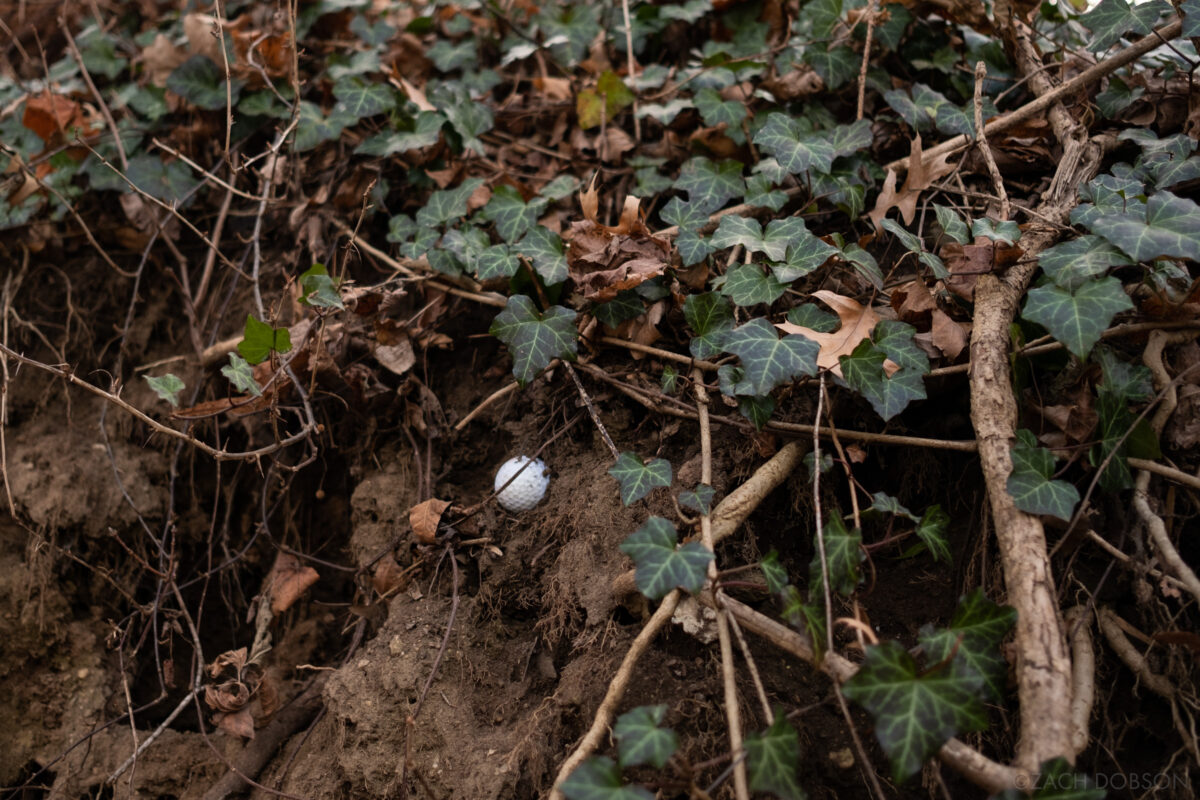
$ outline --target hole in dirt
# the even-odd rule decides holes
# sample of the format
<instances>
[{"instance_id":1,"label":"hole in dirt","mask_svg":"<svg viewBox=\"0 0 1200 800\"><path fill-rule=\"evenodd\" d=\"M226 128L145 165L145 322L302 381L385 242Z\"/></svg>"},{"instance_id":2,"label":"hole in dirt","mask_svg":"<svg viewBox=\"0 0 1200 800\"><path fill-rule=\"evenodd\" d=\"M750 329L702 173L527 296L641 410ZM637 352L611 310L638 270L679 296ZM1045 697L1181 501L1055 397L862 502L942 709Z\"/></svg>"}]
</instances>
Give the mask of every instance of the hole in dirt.
<instances>
[{"instance_id":1,"label":"hole in dirt","mask_svg":"<svg viewBox=\"0 0 1200 800\"><path fill-rule=\"evenodd\" d=\"M35 761L31 760L20 770L12 791L3 795L4 800L39 800L46 796L56 777L56 773L44 769Z\"/></svg>"},{"instance_id":2,"label":"hole in dirt","mask_svg":"<svg viewBox=\"0 0 1200 800\"><path fill-rule=\"evenodd\" d=\"M110 800L114 795L113 787L105 783L100 783L89 787L85 793L80 796L79 800ZM168 798L174 800L174 796L166 795L161 795L158 800L167 800Z\"/></svg>"},{"instance_id":3,"label":"hole in dirt","mask_svg":"<svg viewBox=\"0 0 1200 800\"><path fill-rule=\"evenodd\" d=\"M612 621L616 624L623 627L638 624L640 619L636 617L628 610L622 606L618 606L613 612L611 616Z\"/></svg>"}]
</instances>

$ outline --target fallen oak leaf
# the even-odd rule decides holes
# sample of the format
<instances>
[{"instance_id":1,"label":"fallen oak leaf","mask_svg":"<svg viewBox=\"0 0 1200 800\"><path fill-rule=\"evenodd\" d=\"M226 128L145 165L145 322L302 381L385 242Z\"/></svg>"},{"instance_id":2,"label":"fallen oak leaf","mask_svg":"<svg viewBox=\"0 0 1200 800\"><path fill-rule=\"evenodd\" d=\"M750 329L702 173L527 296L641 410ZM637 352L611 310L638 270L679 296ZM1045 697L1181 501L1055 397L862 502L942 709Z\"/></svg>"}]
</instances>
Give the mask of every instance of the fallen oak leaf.
<instances>
[{"instance_id":1,"label":"fallen oak leaf","mask_svg":"<svg viewBox=\"0 0 1200 800\"><path fill-rule=\"evenodd\" d=\"M882 231L882 221L892 207L897 207L906 225L911 224L915 215L917 201L921 192L929 188L935 180L940 179L954 170L956 166L948 163L949 155L943 154L927 163L922 158L923 149L921 137L919 133L912 139L909 160L910 166L904 183L898 193L895 188L898 179L894 170L889 169L883 186L874 208L869 215L877 231Z\"/></svg>"},{"instance_id":2,"label":"fallen oak leaf","mask_svg":"<svg viewBox=\"0 0 1200 800\"><path fill-rule=\"evenodd\" d=\"M777 323L776 327L788 334L797 334L816 342L820 347L817 359L818 368L829 370L841 377L840 357L849 356L863 340L869 338L875 326L882 318L878 313L852 299L828 290L812 292L811 297L820 300L835 311L842 324L833 332L821 332L788 322ZM899 367L888 360L883 367L892 375Z\"/></svg>"},{"instance_id":3,"label":"fallen oak leaf","mask_svg":"<svg viewBox=\"0 0 1200 800\"><path fill-rule=\"evenodd\" d=\"M443 513L450 506L449 502L435 498L431 498L411 507L409 511L409 521L415 536L423 544L432 545L437 543L437 532Z\"/></svg>"}]
</instances>

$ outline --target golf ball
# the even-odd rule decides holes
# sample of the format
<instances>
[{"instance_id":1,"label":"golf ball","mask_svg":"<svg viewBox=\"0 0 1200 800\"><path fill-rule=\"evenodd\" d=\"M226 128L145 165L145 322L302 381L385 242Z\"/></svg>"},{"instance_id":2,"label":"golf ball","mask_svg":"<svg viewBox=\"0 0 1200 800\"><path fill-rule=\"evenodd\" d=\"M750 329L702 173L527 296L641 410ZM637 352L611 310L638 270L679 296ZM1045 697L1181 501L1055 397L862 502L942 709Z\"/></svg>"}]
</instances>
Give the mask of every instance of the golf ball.
<instances>
[{"instance_id":1,"label":"golf ball","mask_svg":"<svg viewBox=\"0 0 1200 800\"><path fill-rule=\"evenodd\" d=\"M511 512L522 512L532 509L544 498L550 479L544 463L540 459L532 460L525 456L519 456L506 461L497 472L494 485L498 501L503 508ZM509 483L514 475L518 476ZM507 482L507 487L502 489Z\"/></svg>"}]
</instances>

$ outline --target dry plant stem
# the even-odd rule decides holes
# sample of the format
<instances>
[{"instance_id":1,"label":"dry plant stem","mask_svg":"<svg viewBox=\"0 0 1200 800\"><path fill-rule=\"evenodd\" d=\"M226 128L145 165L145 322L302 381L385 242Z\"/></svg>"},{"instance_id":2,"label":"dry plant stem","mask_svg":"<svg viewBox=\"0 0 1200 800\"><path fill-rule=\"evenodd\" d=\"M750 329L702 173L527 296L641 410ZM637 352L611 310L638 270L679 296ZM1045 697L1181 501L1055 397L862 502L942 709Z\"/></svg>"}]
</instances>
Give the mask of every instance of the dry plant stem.
<instances>
[{"instance_id":1,"label":"dry plant stem","mask_svg":"<svg viewBox=\"0 0 1200 800\"><path fill-rule=\"evenodd\" d=\"M867 25L863 49L863 54L858 79L858 86L856 120L862 120L864 116L865 94L867 76L874 30L877 4L875 0L869 0L866 11Z\"/></svg>"},{"instance_id":2,"label":"dry plant stem","mask_svg":"<svg viewBox=\"0 0 1200 800\"><path fill-rule=\"evenodd\" d=\"M708 577L714 594L721 659L725 711L729 733L735 795L740 800L749 800L749 791L745 760L743 756L743 739L728 618L721 605L721 591L717 588L718 570L715 555L708 567ZM712 446L708 412L709 396L703 382L703 372L695 368L692 374L695 399L700 431L701 453L701 482L710 486L712 481ZM700 516L701 541L704 547L715 554L715 543L713 534L711 514L705 513Z\"/></svg>"},{"instance_id":3,"label":"dry plant stem","mask_svg":"<svg viewBox=\"0 0 1200 800\"><path fill-rule=\"evenodd\" d=\"M607 692L596 712L589 730L561 766L555 780L555 785L549 796L551 800L564 800L564 796L558 787L600 744L605 735L632 676L635 666L654 638L671 618L682 596L682 592L676 589L664 597L659 607L651 617L631 645L616 673L610 681Z\"/></svg>"},{"instance_id":4,"label":"dry plant stem","mask_svg":"<svg viewBox=\"0 0 1200 800\"><path fill-rule=\"evenodd\" d=\"M490 405L512 393L519 388L519 384L515 381L494 392L483 400L462 419L454 425L453 430L460 433L463 430Z\"/></svg>"},{"instance_id":5,"label":"dry plant stem","mask_svg":"<svg viewBox=\"0 0 1200 800\"><path fill-rule=\"evenodd\" d=\"M1086 533L1087 538L1115 559L1128 567L1135 563L1135 560L1114 546L1094 531L1089 529ZM1184 587L1181 581L1154 568L1145 569L1145 574L1158 580L1163 581L1177 589L1183 589Z\"/></svg>"},{"instance_id":6,"label":"dry plant stem","mask_svg":"<svg viewBox=\"0 0 1200 800\"><path fill-rule=\"evenodd\" d=\"M1127 637L1122 629L1121 622L1115 613L1106 607L1099 607L1097 615L1100 628L1109 644L1121 660L1138 678L1141 683L1164 699L1173 701L1176 694L1176 688L1171 682L1151 669L1144 657Z\"/></svg>"},{"instance_id":7,"label":"dry plant stem","mask_svg":"<svg viewBox=\"0 0 1200 800\"><path fill-rule=\"evenodd\" d=\"M1018 305L1036 269L1036 256L1058 238L1057 226L1032 222L1021 239L1026 258L1001 276L982 275L977 285L975 317L970 346L971 417L977 436L981 464L1000 551L1008 602L1016 609L1017 674L1021 724L1016 757L1017 766L1032 774L1049 758L1073 756L1071 721L1071 662L1061 624L1044 531L1039 519L1018 509L1005 485L1012 470L1011 450L1019 414L1009 372L1010 327ZM1049 104L1049 119L1064 153L1038 211L1051 221L1064 222L1077 202L1077 187L1095 175L1101 158L1100 146L1088 141L1085 130L1058 104ZM1033 43L1031 29L1014 20L1012 34L1017 44L1017 64L1038 96L1060 97L1041 69L1041 57Z\"/></svg>"},{"instance_id":8,"label":"dry plant stem","mask_svg":"<svg viewBox=\"0 0 1200 800\"><path fill-rule=\"evenodd\" d=\"M715 371L719 368L718 364L709 361L694 359L681 354L646 345L609 336L600 336L599 341L603 343L618 346L637 352L644 353L668 360L709 371Z\"/></svg>"},{"instance_id":9,"label":"dry plant stem","mask_svg":"<svg viewBox=\"0 0 1200 800\"><path fill-rule=\"evenodd\" d=\"M987 70L985 62L981 60L976 63L974 75L975 79L974 96L974 122L977 133L977 143L985 162L994 187L1000 202L1000 217L1002 221L1010 219L1010 205L1004 183L987 139L983 123L982 106L982 87L987 75Z\"/></svg>"},{"instance_id":10,"label":"dry plant stem","mask_svg":"<svg viewBox=\"0 0 1200 800\"><path fill-rule=\"evenodd\" d=\"M622 9L625 32L625 38L627 58L627 66L628 80L633 81L635 77L636 66L633 48L633 43L631 21L629 6L629 0L622 0ZM638 111L639 106L637 96L635 91L632 106L634 129L634 143L641 143L641 129Z\"/></svg>"},{"instance_id":11,"label":"dry plant stem","mask_svg":"<svg viewBox=\"0 0 1200 800\"><path fill-rule=\"evenodd\" d=\"M1133 507L1144 526L1165 568L1176 576L1193 596L1200 601L1200 579L1179 554L1172 542L1163 520L1150 506L1148 490L1151 473L1147 470L1139 470L1135 483L1133 499ZM1167 343L1189 341L1196 336L1193 332L1179 332L1172 334L1156 331L1151 334L1143 356L1144 363L1151 369L1156 387L1164 392L1163 400L1150 423L1156 434L1160 434L1167 421L1177 406L1177 392L1175 384L1167 373L1162 361L1162 352Z\"/></svg>"},{"instance_id":12,"label":"dry plant stem","mask_svg":"<svg viewBox=\"0 0 1200 800\"><path fill-rule=\"evenodd\" d=\"M1114 71L1138 59L1163 43L1179 36L1182 29L1182 20L1178 18L1141 39L1130 47L1118 51L1111 57L1092 66L1072 79L1021 107L987 124L983 130L985 137L999 133L1040 115L1060 100L1099 80ZM959 135L923 151L922 160L929 163L942 156L955 153L969 146L972 140L964 135ZM883 166L884 171L893 170L898 173L908 169L909 157L903 157Z\"/></svg>"},{"instance_id":13,"label":"dry plant stem","mask_svg":"<svg viewBox=\"0 0 1200 800\"><path fill-rule=\"evenodd\" d=\"M80 379L68 368L50 365L22 355L0 343L0 353L20 363L45 371L113 404L150 427L156 432L190 445L218 461L241 460L255 460L308 438L314 432L307 426L297 433L273 444L252 451L234 452L220 450L187 434L160 423L116 395Z\"/></svg>"},{"instance_id":14,"label":"dry plant stem","mask_svg":"<svg viewBox=\"0 0 1200 800\"><path fill-rule=\"evenodd\" d=\"M1091 612L1086 606L1081 605L1073 608L1064 615L1071 647L1072 661L1072 697L1071 706L1072 752L1077 756L1087 748L1089 741L1089 725L1095 699L1095 658L1090 628Z\"/></svg>"},{"instance_id":15,"label":"dry plant stem","mask_svg":"<svg viewBox=\"0 0 1200 800\"><path fill-rule=\"evenodd\" d=\"M952 738L943 745L938 754L939 759L965 776L973 783L993 794L1017 786L1024 776L1019 770L993 761L960 740ZM731 615L743 629L762 637L782 650L808 663L813 663L815 655L811 640L806 636L732 598L725 597L722 601ZM818 667L836 681L844 683L857 672L858 666L837 653L829 652ZM702 602L711 603L711 599L706 595L701 597Z\"/></svg>"},{"instance_id":16,"label":"dry plant stem","mask_svg":"<svg viewBox=\"0 0 1200 800\"><path fill-rule=\"evenodd\" d=\"M774 724L774 715L769 703L757 666L747 642L735 616L726 613L730 627L736 638L749 672L766 721L769 726ZM724 594L720 600L724 602Z\"/></svg>"},{"instance_id":17,"label":"dry plant stem","mask_svg":"<svg viewBox=\"0 0 1200 800\"><path fill-rule=\"evenodd\" d=\"M713 543L719 542L734 532L768 495L790 475L800 463L804 454L804 448L799 442L789 442L773 457L757 469L751 477L722 500L712 511L711 518Z\"/></svg>"},{"instance_id":18,"label":"dry plant stem","mask_svg":"<svg viewBox=\"0 0 1200 800\"><path fill-rule=\"evenodd\" d=\"M563 365L572 379L581 398L592 420L615 461L619 458L620 454L611 437L600 419L590 398L572 365L564 360Z\"/></svg>"},{"instance_id":19,"label":"dry plant stem","mask_svg":"<svg viewBox=\"0 0 1200 800\"><path fill-rule=\"evenodd\" d=\"M1127 463L1131 466L1144 471L1159 475L1172 481L1196 489L1200 489L1200 478L1178 469L1149 460L1136 458L1128 458Z\"/></svg>"},{"instance_id":20,"label":"dry plant stem","mask_svg":"<svg viewBox=\"0 0 1200 800\"><path fill-rule=\"evenodd\" d=\"M193 687L172 712L168 715L152 733L138 745L134 752L107 778L107 783L113 784L136 760L170 725L192 700L198 689Z\"/></svg>"},{"instance_id":21,"label":"dry plant stem","mask_svg":"<svg viewBox=\"0 0 1200 800\"><path fill-rule=\"evenodd\" d=\"M93 97L97 103L112 135L122 169L127 169L128 163L123 144L117 126L109 108L93 81L64 17L58 16L58 23L63 33L73 58L80 69L81 74Z\"/></svg>"}]
</instances>

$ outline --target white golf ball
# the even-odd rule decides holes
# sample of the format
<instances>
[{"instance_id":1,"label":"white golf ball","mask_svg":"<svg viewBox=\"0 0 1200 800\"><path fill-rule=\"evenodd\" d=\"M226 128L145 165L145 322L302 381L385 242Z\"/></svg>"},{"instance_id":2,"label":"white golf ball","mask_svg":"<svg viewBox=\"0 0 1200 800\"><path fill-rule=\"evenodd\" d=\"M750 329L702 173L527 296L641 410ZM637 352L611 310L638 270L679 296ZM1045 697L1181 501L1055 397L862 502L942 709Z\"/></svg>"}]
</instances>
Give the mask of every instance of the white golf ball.
<instances>
[{"instance_id":1,"label":"white golf ball","mask_svg":"<svg viewBox=\"0 0 1200 800\"><path fill-rule=\"evenodd\" d=\"M495 477L494 488L498 493L497 498L502 507L511 512L522 512L532 509L544 498L550 479L544 463L539 459L531 461L527 456L519 456L506 461L499 469ZM510 484L509 481L522 467L526 467ZM507 482L508 486L501 490Z\"/></svg>"}]
</instances>

